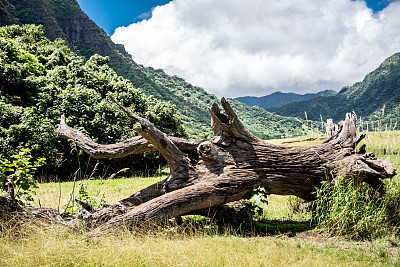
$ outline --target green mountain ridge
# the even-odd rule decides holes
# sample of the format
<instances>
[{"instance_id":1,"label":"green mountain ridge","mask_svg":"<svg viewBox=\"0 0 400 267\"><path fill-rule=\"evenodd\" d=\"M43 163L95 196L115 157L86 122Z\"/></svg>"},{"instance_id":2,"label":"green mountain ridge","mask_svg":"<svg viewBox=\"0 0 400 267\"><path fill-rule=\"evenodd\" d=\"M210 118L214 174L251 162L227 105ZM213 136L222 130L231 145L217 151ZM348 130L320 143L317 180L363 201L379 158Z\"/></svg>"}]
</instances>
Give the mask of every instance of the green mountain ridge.
<instances>
[{"instance_id":1,"label":"green mountain ridge","mask_svg":"<svg viewBox=\"0 0 400 267\"><path fill-rule=\"evenodd\" d=\"M345 87L335 96L322 97L316 98L306 101L291 103L279 108L268 108L269 111L285 116L290 116L302 118L307 114L308 119L317 121L321 118L332 118L335 122L344 119L346 113L353 112L365 122L374 123L386 124L392 127L399 126L400 108L400 53L396 53L383 61L378 68L366 75L363 81L355 83L354 85Z\"/></svg>"},{"instance_id":2,"label":"green mountain ridge","mask_svg":"<svg viewBox=\"0 0 400 267\"><path fill-rule=\"evenodd\" d=\"M279 91L273 93L268 95L259 97L251 96L238 97L234 99L242 103L246 104L250 106L257 106L263 108L279 107L283 106L292 102L297 102L311 99L322 96L331 96L337 94L337 92L333 90L326 90L316 93L301 94L291 93L283 93Z\"/></svg>"},{"instance_id":3,"label":"green mountain ridge","mask_svg":"<svg viewBox=\"0 0 400 267\"><path fill-rule=\"evenodd\" d=\"M134 86L141 89L146 95L152 95L156 98L165 101L170 101L175 105L187 131L191 138L202 138L209 137L211 133L209 108L212 102L219 102L216 96L208 93L203 89L192 85L180 77L168 75L162 70L158 70L137 64L121 45L113 43L108 35L92 21L88 17L80 8L76 0L0 0L0 26L15 24L43 24L45 35L52 40L59 38L64 39L69 47L88 60L94 54L109 57L109 66L115 70L117 74L131 81ZM230 103L237 108L235 110L247 128L262 138L273 138L285 135L294 136L301 135L305 133L302 123L295 119L276 115L261 109L249 107L232 99Z\"/></svg>"}]
</instances>

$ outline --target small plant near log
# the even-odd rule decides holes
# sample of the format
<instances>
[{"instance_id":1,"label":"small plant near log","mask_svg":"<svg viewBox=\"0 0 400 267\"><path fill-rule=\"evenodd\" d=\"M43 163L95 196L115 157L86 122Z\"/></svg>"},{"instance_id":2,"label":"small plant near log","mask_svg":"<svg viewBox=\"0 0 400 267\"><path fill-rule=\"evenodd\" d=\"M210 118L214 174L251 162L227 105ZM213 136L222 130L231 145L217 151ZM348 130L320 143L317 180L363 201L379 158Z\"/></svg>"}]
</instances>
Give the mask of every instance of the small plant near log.
<instances>
[{"instance_id":1,"label":"small plant near log","mask_svg":"<svg viewBox=\"0 0 400 267\"><path fill-rule=\"evenodd\" d=\"M11 160L4 158L0 155L0 180L2 183L6 176L10 176L15 192L15 197L19 204L24 206L27 205L34 200L33 196L35 193L35 189L38 188L38 184L34 176L36 169L44 164L45 164L46 158L39 158L36 160L34 160L30 153L30 149L26 148L22 148L19 153L11 156Z\"/></svg>"},{"instance_id":2,"label":"small plant near log","mask_svg":"<svg viewBox=\"0 0 400 267\"><path fill-rule=\"evenodd\" d=\"M244 196L244 201L242 202L244 205L250 212L253 216L254 217L260 217L263 215L264 211L262 205L267 205L268 203L267 196L268 198L269 193L269 189L264 187L258 187Z\"/></svg>"},{"instance_id":3,"label":"small plant near log","mask_svg":"<svg viewBox=\"0 0 400 267\"><path fill-rule=\"evenodd\" d=\"M72 196L76 199L72 202L74 203L69 202L66 204L65 211L72 215L77 213L82 207L82 203L88 204L92 210L95 210L101 208L105 203L106 205L104 193L99 199L98 195L93 194L89 193L88 189L88 185L87 182L82 181L78 181L78 193L76 196Z\"/></svg>"}]
</instances>

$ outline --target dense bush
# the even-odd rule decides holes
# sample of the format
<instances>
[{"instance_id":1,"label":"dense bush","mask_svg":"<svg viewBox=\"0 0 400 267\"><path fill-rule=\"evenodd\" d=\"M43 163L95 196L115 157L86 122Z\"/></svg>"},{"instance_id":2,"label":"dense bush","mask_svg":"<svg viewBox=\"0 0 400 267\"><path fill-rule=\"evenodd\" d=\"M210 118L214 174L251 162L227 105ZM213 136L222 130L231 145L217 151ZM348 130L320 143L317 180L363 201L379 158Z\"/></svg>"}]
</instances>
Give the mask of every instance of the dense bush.
<instances>
[{"instance_id":1,"label":"dense bush","mask_svg":"<svg viewBox=\"0 0 400 267\"><path fill-rule=\"evenodd\" d=\"M101 143L115 143L134 136L133 122L106 99L110 93L119 101L139 115L147 118L163 131L171 135L186 136L174 106L145 95L127 80L117 75L108 65L108 58L97 55L93 56L86 62L70 50L61 40L51 41L45 38L41 26L25 25L23 26L7 26L0 29L0 154L8 158L21 148L29 147L35 158L46 157L47 165L42 169L43 175L48 174L61 175L67 178L80 166L84 165L88 173L96 162L85 155L80 156L81 163L77 162L77 154L71 155L71 149L67 141L59 139L56 135L55 127L59 122L61 114L65 114L69 125L80 130L95 141ZM132 167L137 171L149 170L151 165L161 163L161 158L154 152L121 160L105 160L101 162L109 172L117 171L124 167ZM145 156L148 164L142 164ZM61 170L68 171L61 174Z\"/></svg>"},{"instance_id":2,"label":"dense bush","mask_svg":"<svg viewBox=\"0 0 400 267\"><path fill-rule=\"evenodd\" d=\"M356 185L344 182L335 185L328 183L317 191L317 200L313 203L312 214L312 220L319 228L324 230L333 235L342 235L357 239L371 239L385 236L400 235L400 181L398 177L386 182L384 194L377 191L367 184Z\"/></svg>"}]
</instances>

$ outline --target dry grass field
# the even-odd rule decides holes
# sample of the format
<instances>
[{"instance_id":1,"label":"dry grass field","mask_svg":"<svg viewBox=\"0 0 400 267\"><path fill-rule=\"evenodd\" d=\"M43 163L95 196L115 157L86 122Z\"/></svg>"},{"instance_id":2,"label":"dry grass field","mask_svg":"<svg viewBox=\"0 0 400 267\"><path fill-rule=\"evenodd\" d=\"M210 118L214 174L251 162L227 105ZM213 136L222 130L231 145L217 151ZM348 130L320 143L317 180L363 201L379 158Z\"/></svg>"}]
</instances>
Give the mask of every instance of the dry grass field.
<instances>
[{"instance_id":1,"label":"dry grass field","mask_svg":"<svg viewBox=\"0 0 400 267\"><path fill-rule=\"evenodd\" d=\"M293 210L294 197L270 195L268 199L268 205L264 206L264 212L257 224L257 231L215 226L210 220L195 217L185 218L182 225L135 231L122 230L116 234L103 236L89 241L84 238L85 231L73 231L56 224L50 224L46 227L38 226L34 223L1 223L0 244L0 266L400 266L400 241L398 236L387 235L381 238L367 241L356 241L343 237L331 236L320 229L315 229L310 222L311 214L306 212L297 212ZM166 177L166 173L155 177L138 177L84 181L88 194L97 199L104 199L106 203L111 203L128 196L137 190ZM33 206L51 207L63 211L72 194L77 194L78 186L72 182L40 184ZM373 151L377 156L388 160L398 168L400 164L399 156L400 132L369 133L364 141L367 145L367 151ZM318 138L303 137L291 140L275 140L274 142L292 142L286 145L304 145L319 142ZM398 175L393 179L400 179Z\"/></svg>"}]
</instances>

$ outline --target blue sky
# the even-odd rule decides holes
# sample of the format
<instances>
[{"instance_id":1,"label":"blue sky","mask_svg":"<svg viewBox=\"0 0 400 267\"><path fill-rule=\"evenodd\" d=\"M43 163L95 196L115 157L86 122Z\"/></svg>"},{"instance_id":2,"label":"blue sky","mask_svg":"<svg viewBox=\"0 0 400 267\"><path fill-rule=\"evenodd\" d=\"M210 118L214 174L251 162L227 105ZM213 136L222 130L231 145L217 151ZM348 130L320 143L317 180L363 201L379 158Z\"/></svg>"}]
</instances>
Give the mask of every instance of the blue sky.
<instances>
[{"instance_id":1,"label":"blue sky","mask_svg":"<svg viewBox=\"0 0 400 267\"><path fill-rule=\"evenodd\" d=\"M87 15L111 36L116 28L122 26L127 26L131 24L147 18L151 15L152 8L156 6L167 4L171 0L77 0L82 9Z\"/></svg>"},{"instance_id":2,"label":"blue sky","mask_svg":"<svg viewBox=\"0 0 400 267\"><path fill-rule=\"evenodd\" d=\"M384 59L400 51L400 0L308 0L163 0L135 0L131 1L113 0L100 1L88 0L78 0L85 13L109 34L115 43L123 44L136 62L143 65L163 69L167 74L176 75L220 97L234 97L248 95L262 96L276 91L302 93L312 93L328 89L339 90L363 79L366 74L377 68Z\"/></svg>"},{"instance_id":3,"label":"blue sky","mask_svg":"<svg viewBox=\"0 0 400 267\"><path fill-rule=\"evenodd\" d=\"M374 12L380 11L384 9L390 2L393 2L393 0L365 0L365 3L366 1L368 7L374 10Z\"/></svg>"}]
</instances>

